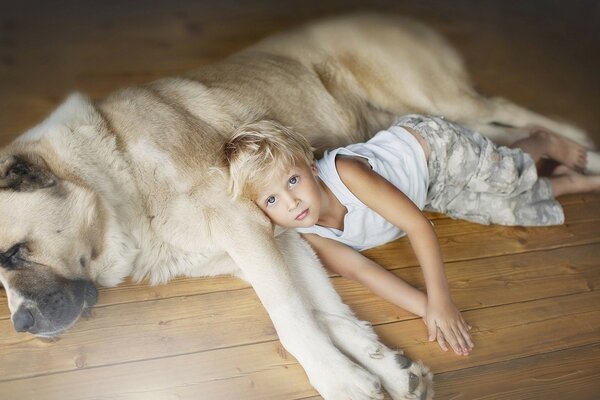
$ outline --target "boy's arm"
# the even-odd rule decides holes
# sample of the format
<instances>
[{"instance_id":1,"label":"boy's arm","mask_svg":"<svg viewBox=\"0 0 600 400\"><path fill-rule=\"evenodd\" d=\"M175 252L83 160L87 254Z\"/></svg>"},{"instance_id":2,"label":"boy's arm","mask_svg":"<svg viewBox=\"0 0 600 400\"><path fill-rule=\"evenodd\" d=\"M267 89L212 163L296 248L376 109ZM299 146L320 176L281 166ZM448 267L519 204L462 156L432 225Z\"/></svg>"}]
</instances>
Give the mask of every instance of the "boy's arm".
<instances>
[{"instance_id":1,"label":"boy's arm","mask_svg":"<svg viewBox=\"0 0 600 400\"><path fill-rule=\"evenodd\" d=\"M349 279L357 281L366 287L372 292L398 306L421 317L425 316L427 304L427 299L424 293L415 288L384 268L353 249L339 242L313 234L302 234L303 238L307 240L325 266L332 271Z\"/></svg>"},{"instance_id":2,"label":"boy's arm","mask_svg":"<svg viewBox=\"0 0 600 400\"><path fill-rule=\"evenodd\" d=\"M343 182L354 195L366 205L407 234L417 258L422 268L427 289L427 303L426 322L428 326L430 340L434 339L439 335L438 328L444 337L458 354L467 354L473 346L468 331L468 326L452 302L445 273L440 247L434 230L430 222L409 198L388 181L372 170L365 162L352 158L338 158L336 164L339 175Z\"/></svg>"}]
</instances>

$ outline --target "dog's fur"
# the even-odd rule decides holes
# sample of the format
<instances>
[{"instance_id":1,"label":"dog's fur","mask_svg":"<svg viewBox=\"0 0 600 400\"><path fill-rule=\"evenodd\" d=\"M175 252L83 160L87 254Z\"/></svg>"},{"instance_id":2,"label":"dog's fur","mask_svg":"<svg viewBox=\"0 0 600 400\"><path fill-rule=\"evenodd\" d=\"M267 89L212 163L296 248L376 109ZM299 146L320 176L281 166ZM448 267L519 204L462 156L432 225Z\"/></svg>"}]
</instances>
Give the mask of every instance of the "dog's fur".
<instances>
[{"instance_id":1,"label":"dog's fur","mask_svg":"<svg viewBox=\"0 0 600 400\"><path fill-rule=\"evenodd\" d=\"M0 280L6 289L15 328L42 336L55 336L75 323L84 308L96 302L95 284L112 287L130 274L136 279L147 277L156 284L178 275L199 276L234 274L250 281L271 317L283 344L301 363L315 388L327 399L381 399L381 384L395 399L432 397L431 377L426 368L381 344L368 324L357 320L336 294L310 247L295 232L284 231L274 240L273 229L264 215L250 202L233 201L226 195L227 175L221 161L221 147L235 127L243 123L265 118L276 120L307 136L318 150L364 140L405 113L414 112L443 115L478 130L502 144L522 137L524 130L498 127L541 125L590 146L585 134L576 128L547 119L501 99L486 99L473 91L458 55L438 36L417 23L395 18L372 16L352 16L314 24L299 30L274 36L223 61L176 78L162 79L146 86L123 89L96 103L79 94L73 95L45 121L17 139L0 153L0 245L1 257ZM598 169L597 153L590 153L594 169Z\"/></svg>"}]
</instances>

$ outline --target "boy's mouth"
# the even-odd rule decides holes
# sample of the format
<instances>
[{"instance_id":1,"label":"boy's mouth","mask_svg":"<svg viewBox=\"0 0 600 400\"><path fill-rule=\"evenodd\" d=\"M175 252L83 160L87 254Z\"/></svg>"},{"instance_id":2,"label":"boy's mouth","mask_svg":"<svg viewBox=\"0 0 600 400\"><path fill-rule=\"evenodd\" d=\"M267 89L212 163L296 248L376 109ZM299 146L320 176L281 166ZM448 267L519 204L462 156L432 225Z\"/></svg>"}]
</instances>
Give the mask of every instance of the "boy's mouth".
<instances>
[{"instance_id":1,"label":"boy's mouth","mask_svg":"<svg viewBox=\"0 0 600 400\"><path fill-rule=\"evenodd\" d=\"M309 210L308 208L306 209L296 216L295 220L300 221L301 221L309 214Z\"/></svg>"}]
</instances>

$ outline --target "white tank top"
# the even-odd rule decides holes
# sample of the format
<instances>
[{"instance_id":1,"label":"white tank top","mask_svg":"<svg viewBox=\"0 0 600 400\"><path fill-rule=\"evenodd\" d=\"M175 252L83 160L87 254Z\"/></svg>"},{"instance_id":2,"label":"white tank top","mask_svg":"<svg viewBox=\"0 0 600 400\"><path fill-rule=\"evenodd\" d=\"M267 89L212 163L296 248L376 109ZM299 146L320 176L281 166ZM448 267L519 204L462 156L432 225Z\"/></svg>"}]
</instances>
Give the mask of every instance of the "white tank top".
<instances>
[{"instance_id":1,"label":"white tank top","mask_svg":"<svg viewBox=\"0 0 600 400\"><path fill-rule=\"evenodd\" d=\"M335 160L338 155L356 156L366 158L373 170L393 184L408 197L422 210L426 202L428 183L428 169L424 151L420 144L414 136L400 126L393 126L386 130L378 132L372 139L365 143L355 144L325 152L323 158L317 161L319 177L348 211L344 218L344 230L315 225L308 228L296 228L301 233L311 233L341 242L359 251L384 244L405 235L405 233L361 202L342 182L335 166Z\"/></svg>"}]
</instances>

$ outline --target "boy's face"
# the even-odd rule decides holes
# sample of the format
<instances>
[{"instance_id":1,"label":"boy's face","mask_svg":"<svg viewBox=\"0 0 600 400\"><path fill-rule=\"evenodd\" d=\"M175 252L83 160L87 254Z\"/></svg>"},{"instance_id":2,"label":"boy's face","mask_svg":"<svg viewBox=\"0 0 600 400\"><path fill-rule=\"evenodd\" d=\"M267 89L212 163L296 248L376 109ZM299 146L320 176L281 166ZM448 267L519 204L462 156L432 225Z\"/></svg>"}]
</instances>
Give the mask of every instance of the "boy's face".
<instances>
[{"instance_id":1,"label":"boy's face","mask_svg":"<svg viewBox=\"0 0 600 400\"><path fill-rule=\"evenodd\" d=\"M317 177L317 170L313 163L309 166L304 162L300 162L290 170L279 175L265 187L259 187L257 191L258 195L254 201L275 224L288 228L307 227L315 225L319 218L321 199L321 189Z\"/></svg>"}]
</instances>

